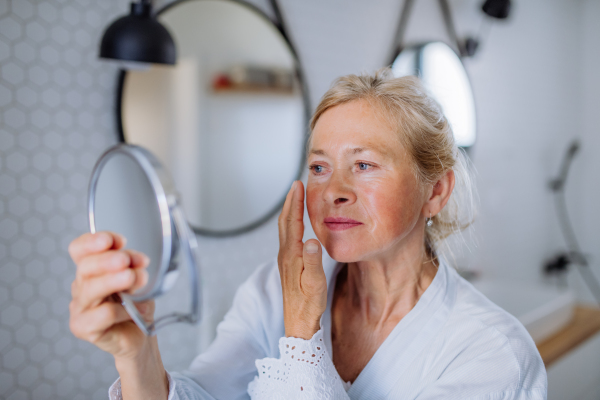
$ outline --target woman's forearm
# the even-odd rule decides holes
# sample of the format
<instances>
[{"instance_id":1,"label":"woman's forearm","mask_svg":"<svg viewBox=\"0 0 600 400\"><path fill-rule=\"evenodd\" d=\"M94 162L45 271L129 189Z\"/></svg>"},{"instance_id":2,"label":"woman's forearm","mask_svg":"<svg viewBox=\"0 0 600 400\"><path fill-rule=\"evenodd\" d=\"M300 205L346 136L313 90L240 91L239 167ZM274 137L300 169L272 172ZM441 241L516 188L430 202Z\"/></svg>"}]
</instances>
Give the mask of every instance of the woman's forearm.
<instances>
[{"instance_id":1,"label":"woman's forearm","mask_svg":"<svg viewBox=\"0 0 600 400\"><path fill-rule=\"evenodd\" d=\"M168 378L161 359L156 337L151 337L147 342L148 348L141 352L140 356L134 359L116 359L115 363L121 379L121 385L122 399L127 400L167 400L169 392Z\"/></svg>"}]
</instances>

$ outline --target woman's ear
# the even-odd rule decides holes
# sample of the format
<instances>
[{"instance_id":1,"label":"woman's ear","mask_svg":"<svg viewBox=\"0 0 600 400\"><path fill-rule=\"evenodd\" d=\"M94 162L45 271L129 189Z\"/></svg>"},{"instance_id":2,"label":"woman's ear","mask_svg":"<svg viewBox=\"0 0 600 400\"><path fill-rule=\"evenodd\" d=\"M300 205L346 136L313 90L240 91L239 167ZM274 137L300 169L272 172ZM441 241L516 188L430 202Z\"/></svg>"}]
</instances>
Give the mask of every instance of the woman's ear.
<instances>
[{"instance_id":1,"label":"woman's ear","mask_svg":"<svg viewBox=\"0 0 600 400\"><path fill-rule=\"evenodd\" d=\"M430 197L424 205L422 209L422 215L427 218L437 215L446 205L452 193L455 183L455 176L453 170L448 170L433 186Z\"/></svg>"}]
</instances>

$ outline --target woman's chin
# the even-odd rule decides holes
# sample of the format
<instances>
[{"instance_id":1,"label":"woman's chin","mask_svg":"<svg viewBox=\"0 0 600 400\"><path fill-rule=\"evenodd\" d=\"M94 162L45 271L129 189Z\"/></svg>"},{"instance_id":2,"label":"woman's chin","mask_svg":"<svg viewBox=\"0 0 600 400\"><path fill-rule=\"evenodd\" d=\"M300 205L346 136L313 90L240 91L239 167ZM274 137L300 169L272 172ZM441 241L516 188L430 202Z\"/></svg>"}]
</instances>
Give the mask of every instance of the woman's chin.
<instances>
[{"instance_id":1,"label":"woman's chin","mask_svg":"<svg viewBox=\"0 0 600 400\"><path fill-rule=\"evenodd\" d=\"M359 251L358 246L353 245L353 243L342 243L335 241L337 242L329 243L325 242L326 244L324 245L327 252L332 259L340 263L347 263L356 262L361 260L363 255L361 251Z\"/></svg>"}]
</instances>

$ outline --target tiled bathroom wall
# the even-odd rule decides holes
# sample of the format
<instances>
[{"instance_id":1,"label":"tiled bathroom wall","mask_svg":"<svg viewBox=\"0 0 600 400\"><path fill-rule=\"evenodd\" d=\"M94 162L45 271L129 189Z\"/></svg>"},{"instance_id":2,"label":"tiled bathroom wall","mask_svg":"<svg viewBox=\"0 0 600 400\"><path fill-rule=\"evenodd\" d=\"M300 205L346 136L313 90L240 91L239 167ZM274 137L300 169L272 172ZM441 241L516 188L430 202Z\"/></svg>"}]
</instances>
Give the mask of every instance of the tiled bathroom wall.
<instances>
[{"instance_id":1,"label":"tiled bathroom wall","mask_svg":"<svg viewBox=\"0 0 600 400\"><path fill-rule=\"evenodd\" d=\"M116 375L109 356L74 338L68 329L68 306L74 267L66 251L69 241L86 230L85 201L89 174L99 154L115 141L112 107L114 95L115 68L97 62L96 49L101 29L123 6L117 1L38 1L17 0L0 2L0 308L0 399L56 399L105 397L107 387Z\"/></svg>"}]
</instances>

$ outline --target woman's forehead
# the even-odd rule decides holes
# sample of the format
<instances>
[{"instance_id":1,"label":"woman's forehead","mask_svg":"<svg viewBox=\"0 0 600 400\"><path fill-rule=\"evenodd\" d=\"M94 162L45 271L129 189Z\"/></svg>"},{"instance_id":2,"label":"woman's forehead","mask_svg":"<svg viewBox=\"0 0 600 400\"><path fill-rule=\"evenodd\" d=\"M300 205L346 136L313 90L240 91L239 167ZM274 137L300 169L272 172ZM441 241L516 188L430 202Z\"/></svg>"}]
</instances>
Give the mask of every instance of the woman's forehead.
<instances>
[{"instance_id":1,"label":"woman's forehead","mask_svg":"<svg viewBox=\"0 0 600 400\"><path fill-rule=\"evenodd\" d=\"M342 104L331 108L324 112L318 120L312 133L309 145L309 154L322 155L328 155L332 152L354 154L364 153L369 151L391 156L403 151L399 138L397 127L393 126L382 110L367 100L361 99Z\"/></svg>"}]
</instances>

